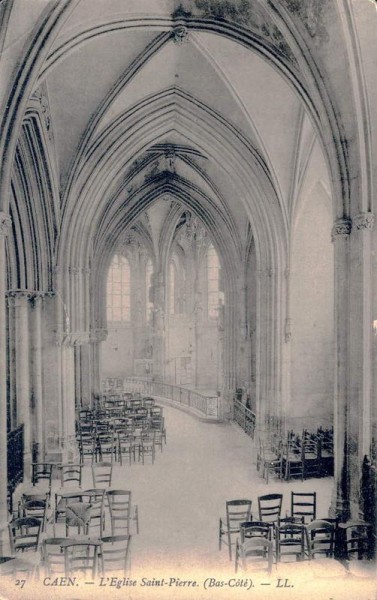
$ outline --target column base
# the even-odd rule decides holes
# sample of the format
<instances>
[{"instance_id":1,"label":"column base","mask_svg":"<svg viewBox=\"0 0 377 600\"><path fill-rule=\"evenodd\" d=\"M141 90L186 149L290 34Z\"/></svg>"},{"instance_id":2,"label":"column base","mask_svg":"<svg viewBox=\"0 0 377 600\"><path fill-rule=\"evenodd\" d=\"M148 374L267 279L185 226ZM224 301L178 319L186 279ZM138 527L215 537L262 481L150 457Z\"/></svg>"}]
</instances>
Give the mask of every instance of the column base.
<instances>
[{"instance_id":1,"label":"column base","mask_svg":"<svg viewBox=\"0 0 377 600\"><path fill-rule=\"evenodd\" d=\"M344 499L340 497L339 493L337 493L336 486L334 486L333 495L332 493L332 498L329 510L329 517L334 518L338 518L340 522L345 522L350 519L351 514L350 503L348 499Z\"/></svg>"}]
</instances>

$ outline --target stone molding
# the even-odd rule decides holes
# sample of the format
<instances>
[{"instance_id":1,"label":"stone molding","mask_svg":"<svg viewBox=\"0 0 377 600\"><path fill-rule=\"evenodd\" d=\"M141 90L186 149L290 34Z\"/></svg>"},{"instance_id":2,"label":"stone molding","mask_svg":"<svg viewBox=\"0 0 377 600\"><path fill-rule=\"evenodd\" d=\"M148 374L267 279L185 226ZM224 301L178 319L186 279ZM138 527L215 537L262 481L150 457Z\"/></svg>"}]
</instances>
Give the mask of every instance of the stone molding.
<instances>
[{"instance_id":1,"label":"stone molding","mask_svg":"<svg viewBox=\"0 0 377 600\"><path fill-rule=\"evenodd\" d=\"M0 211L0 236L7 236L11 227L12 221L10 215L4 212Z\"/></svg>"},{"instance_id":2,"label":"stone molding","mask_svg":"<svg viewBox=\"0 0 377 600\"><path fill-rule=\"evenodd\" d=\"M66 333L59 331L56 334L56 345L60 346L75 347L89 344L91 340L90 334L87 332L74 332Z\"/></svg>"},{"instance_id":3,"label":"stone molding","mask_svg":"<svg viewBox=\"0 0 377 600\"><path fill-rule=\"evenodd\" d=\"M340 239L344 237L348 237L350 235L352 228L352 223L350 219L346 218L342 218L337 220L336 220L333 226L331 233L331 238L333 243L336 239Z\"/></svg>"},{"instance_id":4,"label":"stone molding","mask_svg":"<svg viewBox=\"0 0 377 600\"><path fill-rule=\"evenodd\" d=\"M45 293L35 291L18 289L16 290L10 290L6 292L6 296L8 299L9 304L13 301L13 306L15 301L20 300L31 300L37 297L43 297Z\"/></svg>"},{"instance_id":5,"label":"stone molding","mask_svg":"<svg viewBox=\"0 0 377 600\"><path fill-rule=\"evenodd\" d=\"M108 330L103 328L101 329L90 330L90 342L93 343L98 343L102 342L106 340L108 336Z\"/></svg>"},{"instance_id":6,"label":"stone molding","mask_svg":"<svg viewBox=\"0 0 377 600\"><path fill-rule=\"evenodd\" d=\"M174 43L180 46L184 45L185 44L189 41L189 33L187 27L183 25L178 25L174 27L173 32L173 39Z\"/></svg>"},{"instance_id":7,"label":"stone molding","mask_svg":"<svg viewBox=\"0 0 377 600\"><path fill-rule=\"evenodd\" d=\"M355 229L359 231L372 230L374 229L375 217L373 213L369 212L362 212L357 215L353 218L353 222Z\"/></svg>"}]
</instances>

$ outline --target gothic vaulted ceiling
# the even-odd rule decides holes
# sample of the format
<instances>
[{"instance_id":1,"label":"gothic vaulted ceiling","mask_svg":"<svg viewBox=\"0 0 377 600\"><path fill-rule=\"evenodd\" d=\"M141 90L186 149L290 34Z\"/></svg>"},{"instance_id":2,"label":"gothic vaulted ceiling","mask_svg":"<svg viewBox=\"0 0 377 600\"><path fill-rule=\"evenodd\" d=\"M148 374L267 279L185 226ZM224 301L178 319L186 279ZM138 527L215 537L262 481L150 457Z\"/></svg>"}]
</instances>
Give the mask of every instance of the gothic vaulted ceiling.
<instances>
[{"instance_id":1,"label":"gothic vaulted ceiling","mask_svg":"<svg viewBox=\"0 0 377 600\"><path fill-rule=\"evenodd\" d=\"M105 239L110 230L122 229L122 206L129 208L132 197L136 207L142 196L136 193L142 189L152 198L148 185L152 180L160 190L152 200L174 193L174 186L181 189L183 199L190 189L203 198L211 210L218 211L229 232L238 232L240 246L247 239L249 222L257 230L258 214L278 214L282 231L288 231L295 220L302 189L320 179L330 196L332 174L329 169L326 140L320 136L323 117L316 104L313 83L317 74L328 85L320 71L321 61L328 60L326 76L332 75L331 86L346 89L348 74L344 72L329 73L332 53L337 49L337 65L344 58L346 45L338 43L342 34L336 2L284 0L280 3L264 0L180 0L75 0L60 28L42 68L36 87L42 91L49 110L57 173L60 181L63 215L75 215L77 197L89 199L81 212L87 219L88 232L96 230ZM49 4L33 2L32 16ZM304 61L298 38L310 49ZM284 14L294 18L284 22Z\"/></svg>"}]
</instances>

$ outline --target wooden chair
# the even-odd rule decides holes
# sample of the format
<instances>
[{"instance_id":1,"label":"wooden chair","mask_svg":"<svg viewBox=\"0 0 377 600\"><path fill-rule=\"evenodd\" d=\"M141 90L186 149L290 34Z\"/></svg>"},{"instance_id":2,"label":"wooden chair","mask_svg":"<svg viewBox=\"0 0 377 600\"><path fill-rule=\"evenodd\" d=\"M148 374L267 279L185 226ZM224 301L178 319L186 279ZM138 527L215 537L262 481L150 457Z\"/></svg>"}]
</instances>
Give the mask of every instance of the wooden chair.
<instances>
[{"instance_id":1,"label":"wooden chair","mask_svg":"<svg viewBox=\"0 0 377 600\"><path fill-rule=\"evenodd\" d=\"M105 529L105 489L98 488L96 489L90 489L83 492L82 498L83 502L86 502L91 505L90 517L89 526L88 524L89 531L93 528L99 528L98 537L102 536Z\"/></svg>"},{"instance_id":2,"label":"wooden chair","mask_svg":"<svg viewBox=\"0 0 377 600\"><path fill-rule=\"evenodd\" d=\"M304 430L302 437L302 447L303 469L303 475L304 479L311 477L319 477L321 474L320 451L320 443L318 437Z\"/></svg>"},{"instance_id":3,"label":"wooden chair","mask_svg":"<svg viewBox=\"0 0 377 600\"><path fill-rule=\"evenodd\" d=\"M252 537L247 539L242 543L240 543L238 551L241 564L244 572L249 572L252 570L257 570L258 572L264 568L269 575L272 569L273 553L273 549L272 542L264 537ZM238 562L236 562L236 573L238 569Z\"/></svg>"},{"instance_id":4,"label":"wooden chair","mask_svg":"<svg viewBox=\"0 0 377 600\"><path fill-rule=\"evenodd\" d=\"M314 520L306 526L307 546L308 548L309 558L312 559L318 554L324 555L330 558L334 557L334 536L335 528L333 524L325 520Z\"/></svg>"},{"instance_id":5,"label":"wooden chair","mask_svg":"<svg viewBox=\"0 0 377 600\"><path fill-rule=\"evenodd\" d=\"M359 560L371 558L372 531L373 529L371 524L362 520L350 520L345 523L340 523L338 527L340 531L344 533L344 538L343 543L344 547L343 554L346 559L350 560L356 556Z\"/></svg>"},{"instance_id":6,"label":"wooden chair","mask_svg":"<svg viewBox=\"0 0 377 600\"><path fill-rule=\"evenodd\" d=\"M142 464L145 464L145 456L151 456L152 465L154 464L155 456L155 433L153 430L152 432L142 433L140 441L139 450L142 461Z\"/></svg>"},{"instance_id":7,"label":"wooden chair","mask_svg":"<svg viewBox=\"0 0 377 600\"><path fill-rule=\"evenodd\" d=\"M291 516L303 516L306 523L316 519L316 492L311 493L297 492L291 491Z\"/></svg>"},{"instance_id":8,"label":"wooden chair","mask_svg":"<svg viewBox=\"0 0 377 600\"><path fill-rule=\"evenodd\" d=\"M282 470L284 474L285 479L289 480L293 477L300 477L303 482L304 478L304 455L303 446L298 444L296 440L290 439L285 445L282 456Z\"/></svg>"},{"instance_id":9,"label":"wooden chair","mask_svg":"<svg viewBox=\"0 0 377 600\"><path fill-rule=\"evenodd\" d=\"M283 496L282 494L266 494L268 495L259 496L258 501L259 521L266 523L271 527L277 523L278 519L281 515L282 504Z\"/></svg>"},{"instance_id":10,"label":"wooden chair","mask_svg":"<svg viewBox=\"0 0 377 600\"><path fill-rule=\"evenodd\" d=\"M33 517L21 517L9 523L9 530L10 546L12 554L20 551L23 552L29 550L36 552L39 550L39 545L40 535L42 527L42 523L40 519Z\"/></svg>"},{"instance_id":11,"label":"wooden chair","mask_svg":"<svg viewBox=\"0 0 377 600\"><path fill-rule=\"evenodd\" d=\"M120 572L124 576L128 575L130 568L130 557L131 535L117 535L115 536L107 536L101 538L101 547L100 556L101 574L102 576L111 575L115 572Z\"/></svg>"},{"instance_id":12,"label":"wooden chair","mask_svg":"<svg viewBox=\"0 0 377 600\"><path fill-rule=\"evenodd\" d=\"M251 521L251 509L252 501L247 499L236 499L227 501L226 502L226 515L225 519L220 517L219 522L219 549L221 551L222 543L226 543L228 545L229 555L229 560L232 560L232 537L237 536L240 532L242 522ZM226 535L226 541L222 539Z\"/></svg>"},{"instance_id":13,"label":"wooden chair","mask_svg":"<svg viewBox=\"0 0 377 600\"><path fill-rule=\"evenodd\" d=\"M132 461L131 462L132 457L135 462L135 457L136 449L138 449L138 446L132 433L125 431L118 431L118 455L119 461L122 466L123 462L123 456L128 456L128 459L130 466Z\"/></svg>"},{"instance_id":14,"label":"wooden chair","mask_svg":"<svg viewBox=\"0 0 377 600\"><path fill-rule=\"evenodd\" d=\"M49 488L51 490L52 475L53 467L56 466L52 463L32 463L32 484L33 486L42 480L47 480Z\"/></svg>"},{"instance_id":15,"label":"wooden chair","mask_svg":"<svg viewBox=\"0 0 377 600\"><path fill-rule=\"evenodd\" d=\"M260 465L260 469L262 473L262 477L266 480L267 485L269 480L269 475L272 474L276 476L280 479L282 478L282 456L275 453L271 451L266 449L263 444L260 449L260 459L259 457Z\"/></svg>"},{"instance_id":16,"label":"wooden chair","mask_svg":"<svg viewBox=\"0 0 377 600\"><path fill-rule=\"evenodd\" d=\"M76 486L81 487L82 475L82 470L83 464L76 464L66 463L64 464L60 464L59 466L61 473L61 487L67 487Z\"/></svg>"},{"instance_id":17,"label":"wooden chair","mask_svg":"<svg viewBox=\"0 0 377 600\"><path fill-rule=\"evenodd\" d=\"M110 462L99 462L92 464L92 468L93 488L99 488L103 489L111 487L113 464Z\"/></svg>"},{"instance_id":18,"label":"wooden chair","mask_svg":"<svg viewBox=\"0 0 377 600\"><path fill-rule=\"evenodd\" d=\"M65 522L65 518L66 508L67 504L77 503L82 501L82 492L79 488L76 493L76 491L64 491L64 488L55 493L55 506L53 523L54 537L56 537L56 524L59 522Z\"/></svg>"},{"instance_id":19,"label":"wooden chair","mask_svg":"<svg viewBox=\"0 0 377 600\"><path fill-rule=\"evenodd\" d=\"M19 507L19 513L20 517L24 517L37 518L41 523L41 532L44 532L46 527L47 511L49 505L47 499L31 499L27 500L21 500Z\"/></svg>"},{"instance_id":20,"label":"wooden chair","mask_svg":"<svg viewBox=\"0 0 377 600\"><path fill-rule=\"evenodd\" d=\"M252 537L264 537L269 539L270 535L270 528L269 524L261 521L249 521L241 523L240 530L240 539L241 543L245 541L245 539Z\"/></svg>"},{"instance_id":21,"label":"wooden chair","mask_svg":"<svg viewBox=\"0 0 377 600\"><path fill-rule=\"evenodd\" d=\"M90 579L94 580L98 571L98 557L101 544L101 540L90 540L86 541L80 540L75 540L64 545L65 565L65 569L66 577L79 576L86 579Z\"/></svg>"},{"instance_id":22,"label":"wooden chair","mask_svg":"<svg viewBox=\"0 0 377 600\"><path fill-rule=\"evenodd\" d=\"M235 570L237 573L240 556L240 544L242 544L249 539L255 537L261 537L266 539L270 539L271 528L268 523L264 523L259 521L249 521L241 523L240 528L240 538L236 540L235 561Z\"/></svg>"},{"instance_id":23,"label":"wooden chair","mask_svg":"<svg viewBox=\"0 0 377 600\"><path fill-rule=\"evenodd\" d=\"M110 515L112 536L120 534L121 535L130 535L130 523L131 519L135 520L137 534L139 531L138 510L136 505L132 516L133 507L132 506L132 493L128 490L107 490L106 495L108 500Z\"/></svg>"},{"instance_id":24,"label":"wooden chair","mask_svg":"<svg viewBox=\"0 0 377 600\"><path fill-rule=\"evenodd\" d=\"M112 430L105 432L101 432L97 433L97 454L99 457L100 461L102 461L106 458L110 458L111 462L115 461L116 456L117 446L117 441Z\"/></svg>"},{"instance_id":25,"label":"wooden chair","mask_svg":"<svg viewBox=\"0 0 377 600\"><path fill-rule=\"evenodd\" d=\"M46 575L50 577L54 575L65 575L65 563L64 546L71 541L67 538L46 538L42 540L41 548L42 564Z\"/></svg>"},{"instance_id":26,"label":"wooden chair","mask_svg":"<svg viewBox=\"0 0 377 600\"><path fill-rule=\"evenodd\" d=\"M303 560L305 557L306 533L305 525L288 522L276 526L275 530L276 552L276 561L279 562L284 558L288 556L293 556L297 562L297 560Z\"/></svg>"}]
</instances>

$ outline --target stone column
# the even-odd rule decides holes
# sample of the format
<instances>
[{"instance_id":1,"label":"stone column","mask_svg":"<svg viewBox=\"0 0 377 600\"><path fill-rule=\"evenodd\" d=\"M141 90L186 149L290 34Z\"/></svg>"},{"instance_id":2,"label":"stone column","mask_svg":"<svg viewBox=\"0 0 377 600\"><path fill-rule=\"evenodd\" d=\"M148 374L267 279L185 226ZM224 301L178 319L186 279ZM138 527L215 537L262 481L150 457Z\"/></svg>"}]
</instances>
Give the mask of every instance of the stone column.
<instances>
[{"instance_id":1,"label":"stone column","mask_svg":"<svg viewBox=\"0 0 377 600\"><path fill-rule=\"evenodd\" d=\"M62 375L61 384L61 399L62 405L61 407L63 420L62 424L63 426L60 441L62 452L63 461L67 462L76 460L75 450L75 363L74 346L70 335L66 335L61 346L61 371Z\"/></svg>"},{"instance_id":2,"label":"stone column","mask_svg":"<svg viewBox=\"0 0 377 600\"><path fill-rule=\"evenodd\" d=\"M372 269L372 238L375 220L374 215L368 211L355 216L353 220L353 234L358 237L358 250L360 258L360 267L362 271L360 285L358 291L362 298L362 302L358 302L362 309L361 326L362 337L361 342L362 363L361 382L361 406L359 412L359 462L361 466L364 455L369 455L371 442L371 405L372 383L372 362L373 328L372 296L373 292Z\"/></svg>"},{"instance_id":3,"label":"stone column","mask_svg":"<svg viewBox=\"0 0 377 600\"><path fill-rule=\"evenodd\" d=\"M334 486L332 502L330 509L330 515L339 516L344 522L350 516L350 476L349 472L348 421L349 382L348 373L349 353L348 349L349 339L349 241L352 224L349 219L339 219L334 224L332 231L332 240L334 245L335 288L334 292L335 308L335 365L334 410Z\"/></svg>"},{"instance_id":4,"label":"stone column","mask_svg":"<svg viewBox=\"0 0 377 600\"><path fill-rule=\"evenodd\" d=\"M32 296L32 302L30 316L31 350L31 362L32 366L31 373L31 386L33 402L33 441L36 447L37 461L44 461L45 450L44 443L44 431L43 426L45 419L43 400L42 369L42 340L41 317L43 297L43 293L36 292Z\"/></svg>"},{"instance_id":5,"label":"stone column","mask_svg":"<svg viewBox=\"0 0 377 600\"><path fill-rule=\"evenodd\" d=\"M28 303L30 298L30 292L23 290L9 291L9 302L13 304L14 308L15 328L15 355L16 377L16 388L17 410L19 423L24 425L24 477L30 480L31 474L32 450L31 424L32 422L30 373L30 360Z\"/></svg>"},{"instance_id":6,"label":"stone column","mask_svg":"<svg viewBox=\"0 0 377 600\"><path fill-rule=\"evenodd\" d=\"M163 273L160 272L155 274L154 295L154 328L153 335L154 339L153 350L153 358L154 362L153 367L153 372L157 381L162 381L164 376L164 350L165 328L165 291Z\"/></svg>"},{"instance_id":7,"label":"stone column","mask_svg":"<svg viewBox=\"0 0 377 600\"><path fill-rule=\"evenodd\" d=\"M5 247L5 238L11 226L11 218L5 212L0 212L0 471L1 475L0 480L0 553L2 550L2 545L5 538L4 533L8 518L7 491L7 367L6 344L6 301L5 297L6 289L6 270Z\"/></svg>"}]
</instances>

